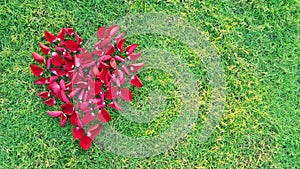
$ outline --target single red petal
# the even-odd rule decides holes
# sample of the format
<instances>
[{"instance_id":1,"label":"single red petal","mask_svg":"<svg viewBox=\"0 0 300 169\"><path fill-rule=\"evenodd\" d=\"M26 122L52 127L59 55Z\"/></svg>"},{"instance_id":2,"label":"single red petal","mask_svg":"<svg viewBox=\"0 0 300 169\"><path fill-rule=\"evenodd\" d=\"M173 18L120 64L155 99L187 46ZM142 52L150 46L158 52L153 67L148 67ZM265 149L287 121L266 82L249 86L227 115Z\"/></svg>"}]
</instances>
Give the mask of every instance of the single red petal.
<instances>
[{"instance_id":1,"label":"single red petal","mask_svg":"<svg viewBox=\"0 0 300 169\"><path fill-rule=\"evenodd\" d=\"M60 68L54 67L56 68L51 68L51 71L54 75L59 76L65 76L67 73L67 71L63 70Z\"/></svg>"},{"instance_id":2,"label":"single red petal","mask_svg":"<svg viewBox=\"0 0 300 169\"><path fill-rule=\"evenodd\" d=\"M78 117L77 113L73 113L70 117L70 121L73 126L76 126L78 123Z\"/></svg>"},{"instance_id":3,"label":"single red petal","mask_svg":"<svg viewBox=\"0 0 300 169\"><path fill-rule=\"evenodd\" d=\"M60 54L57 52L53 52L52 55L51 62L56 66L62 66L64 63L64 61Z\"/></svg>"},{"instance_id":4,"label":"single red petal","mask_svg":"<svg viewBox=\"0 0 300 169\"><path fill-rule=\"evenodd\" d=\"M60 91L61 89L59 85L56 81L53 82L48 85L48 91L49 89L51 93L54 97L58 97L60 95Z\"/></svg>"},{"instance_id":5,"label":"single red petal","mask_svg":"<svg viewBox=\"0 0 300 169\"><path fill-rule=\"evenodd\" d=\"M62 102L69 103L70 102L67 96L66 95L64 90L61 90L59 96L59 97Z\"/></svg>"},{"instance_id":6,"label":"single red petal","mask_svg":"<svg viewBox=\"0 0 300 169\"><path fill-rule=\"evenodd\" d=\"M83 150L88 150L93 140L89 137L87 136L83 136L80 140L80 145Z\"/></svg>"},{"instance_id":7,"label":"single red petal","mask_svg":"<svg viewBox=\"0 0 300 169\"><path fill-rule=\"evenodd\" d=\"M49 115L56 118L60 116L61 116L62 112L63 111L49 111L48 114Z\"/></svg>"},{"instance_id":8,"label":"single red petal","mask_svg":"<svg viewBox=\"0 0 300 169\"><path fill-rule=\"evenodd\" d=\"M106 50L105 54L108 55L112 55L113 54L115 49L114 50L114 46L112 46Z\"/></svg>"},{"instance_id":9,"label":"single red petal","mask_svg":"<svg viewBox=\"0 0 300 169\"><path fill-rule=\"evenodd\" d=\"M42 52L46 55L50 54L50 48L42 43L39 43L40 48Z\"/></svg>"},{"instance_id":10,"label":"single red petal","mask_svg":"<svg viewBox=\"0 0 300 169\"><path fill-rule=\"evenodd\" d=\"M132 54L128 56L128 59L132 61L133 60L137 60L141 55L141 53L132 53Z\"/></svg>"},{"instance_id":11,"label":"single red petal","mask_svg":"<svg viewBox=\"0 0 300 169\"><path fill-rule=\"evenodd\" d=\"M62 90L66 90L66 87L64 79L61 79L59 83L60 86Z\"/></svg>"},{"instance_id":12,"label":"single red petal","mask_svg":"<svg viewBox=\"0 0 300 169\"><path fill-rule=\"evenodd\" d=\"M49 58L48 60L47 58L46 65L47 69L50 69L51 65L51 58Z\"/></svg>"},{"instance_id":13,"label":"single red petal","mask_svg":"<svg viewBox=\"0 0 300 169\"><path fill-rule=\"evenodd\" d=\"M84 115L81 121L83 125L87 125L89 123L94 120L95 116L93 113L88 113Z\"/></svg>"},{"instance_id":14,"label":"single red petal","mask_svg":"<svg viewBox=\"0 0 300 169\"><path fill-rule=\"evenodd\" d=\"M104 55L100 57L100 60L103 61L107 61L111 59L113 57L110 55Z\"/></svg>"},{"instance_id":15,"label":"single red petal","mask_svg":"<svg viewBox=\"0 0 300 169\"><path fill-rule=\"evenodd\" d=\"M43 91L45 92L41 92L36 95L38 96L45 99L49 97L50 95L51 94L47 91Z\"/></svg>"},{"instance_id":16,"label":"single red petal","mask_svg":"<svg viewBox=\"0 0 300 169\"><path fill-rule=\"evenodd\" d=\"M120 92L120 97L124 100L128 102L130 102L132 100L132 96L131 91L127 88L122 88Z\"/></svg>"},{"instance_id":17,"label":"single red petal","mask_svg":"<svg viewBox=\"0 0 300 169\"><path fill-rule=\"evenodd\" d=\"M114 58L118 61L122 62L126 62L126 60L121 56L116 56L118 55L114 56Z\"/></svg>"},{"instance_id":18,"label":"single red petal","mask_svg":"<svg viewBox=\"0 0 300 169\"><path fill-rule=\"evenodd\" d=\"M141 81L136 74L135 76L134 76L130 79L130 83L135 86L138 87L142 87L143 85Z\"/></svg>"},{"instance_id":19,"label":"single red petal","mask_svg":"<svg viewBox=\"0 0 300 169\"><path fill-rule=\"evenodd\" d=\"M61 108L63 112L64 113L68 115L72 115L74 112L74 105L71 103L66 103L62 105L61 104Z\"/></svg>"},{"instance_id":20,"label":"single red petal","mask_svg":"<svg viewBox=\"0 0 300 169\"><path fill-rule=\"evenodd\" d=\"M87 135L92 139L93 139L100 133L102 129L102 125L100 124L96 124L94 125L88 129Z\"/></svg>"},{"instance_id":21,"label":"single red petal","mask_svg":"<svg viewBox=\"0 0 300 169\"><path fill-rule=\"evenodd\" d=\"M131 55L136 48L137 48L138 44L133 44L129 46L126 48L126 51L127 55Z\"/></svg>"},{"instance_id":22,"label":"single red petal","mask_svg":"<svg viewBox=\"0 0 300 169\"><path fill-rule=\"evenodd\" d=\"M100 76L99 77L102 83L107 84L109 79L108 80L109 73L108 75L108 70L106 69L102 69L101 73L100 71Z\"/></svg>"},{"instance_id":23,"label":"single red petal","mask_svg":"<svg viewBox=\"0 0 300 169\"><path fill-rule=\"evenodd\" d=\"M104 109L104 108L100 110L97 116L99 121L102 122L109 122L111 118L110 114L108 113L106 109Z\"/></svg>"},{"instance_id":24,"label":"single red petal","mask_svg":"<svg viewBox=\"0 0 300 169\"><path fill-rule=\"evenodd\" d=\"M144 65L144 63L133 63L135 64L130 64L130 69L134 72L136 72L141 69Z\"/></svg>"},{"instance_id":25,"label":"single red petal","mask_svg":"<svg viewBox=\"0 0 300 169\"><path fill-rule=\"evenodd\" d=\"M77 52L80 47L80 45L74 41L72 40L67 40L66 42L65 40L65 45L66 47L69 51L74 53Z\"/></svg>"},{"instance_id":26,"label":"single red petal","mask_svg":"<svg viewBox=\"0 0 300 169\"><path fill-rule=\"evenodd\" d=\"M122 108L117 104L118 103L114 101L110 103L109 106L114 109L121 111L122 111Z\"/></svg>"},{"instance_id":27,"label":"single red petal","mask_svg":"<svg viewBox=\"0 0 300 169\"><path fill-rule=\"evenodd\" d=\"M47 83L47 78L43 77L38 79L33 83L39 85L43 85Z\"/></svg>"},{"instance_id":28,"label":"single red petal","mask_svg":"<svg viewBox=\"0 0 300 169\"><path fill-rule=\"evenodd\" d=\"M122 53L122 52L124 48L125 39L120 40L117 44L117 48L120 53Z\"/></svg>"},{"instance_id":29,"label":"single red petal","mask_svg":"<svg viewBox=\"0 0 300 169\"><path fill-rule=\"evenodd\" d=\"M32 55L35 60L36 61L42 64L46 63L45 62L45 58L42 56L34 52L33 51Z\"/></svg>"},{"instance_id":30,"label":"single red petal","mask_svg":"<svg viewBox=\"0 0 300 169\"><path fill-rule=\"evenodd\" d=\"M57 35L58 40L60 41L64 41L65 37L65 28L62 28Z\"/></svg>"},{"instance_id":31,"label":"single red petal","mask_svg":"<svg viewBox=\"0 0 300 169\"><path fill-rule=\"evenodd\" d=\"M55 104L55 99L53 98L50 99L46 100L45 99L44 104L45 104L49 106L54 106Z\"/></svg>"},{"instance_id":32,"label":"single red petal","mask_svg":"<svg viewBox=\"0 0 300 169\"><path fill-rule=\"evenodd\" d=\"M96 35L97 35L99 39L104 39L106 36L106 27L102 26L104 27L99 27L96 33Z\"/></svg>"},{"instance_id":33,"label":"single red petal","mask_svg":"<svg viewBox=\"0 0 300 169\"><path fill-rule=\"evenodd\" d=\"M118 32L119 28L119 26L118 25L114 25L112 26L107 29L107 31L109 36L113 36Z\"/></svg>"},{"instance_id":34,"label":"single red petal","mask_svg":"<svg viewBox=\"0 0 300 169\"><path fill-rule=\"evenodd\" d=\"M84 136L84 130L82 128L78 127L74 128L72 130L74 140L80 139L79 140Z\"/></svg>"},{"instance_id":35,"label":"single red petal","mask_svg":"<svg viewBox=\"0 0 300 169\"><path fill-rule=\"evenodd\" d=\"M117 67L117 64L115 59L113 57L110 61L110 66L114 69L118 68Z\"/></svg>"},{"instance_id":36,"label":"single red petal","mask_svg":"<svg viewBox=\"0 0 300 169\"><path fill-rule=\"evenodd\" d=\"M63 113L61 115L61 119L60 126L63 127L64 127L65 124L67 120L67 116Z\"/></svg>"},{"instance_id":37,"label":"single red petal","mask_svg":"<svg viewBox=\"0 0 300 169\"><path fill-rule=\"evenodd\" d=\"M44 36L45 34L46 39L49 43L53 43L56 39L56 36L51 33L47 31L44 31Z\"/></svg>"},{"instance_id":38,"label":"single red petal","mask_svg":"<svg viewBox=\"0 0 300 169\"><path fill-rule=\"evenodd\" d=\"M41 76L43 73L44 69L38 66L31 64L30 63L30 67L32 72L34 76Z\"/></svg>"}]
</instances>

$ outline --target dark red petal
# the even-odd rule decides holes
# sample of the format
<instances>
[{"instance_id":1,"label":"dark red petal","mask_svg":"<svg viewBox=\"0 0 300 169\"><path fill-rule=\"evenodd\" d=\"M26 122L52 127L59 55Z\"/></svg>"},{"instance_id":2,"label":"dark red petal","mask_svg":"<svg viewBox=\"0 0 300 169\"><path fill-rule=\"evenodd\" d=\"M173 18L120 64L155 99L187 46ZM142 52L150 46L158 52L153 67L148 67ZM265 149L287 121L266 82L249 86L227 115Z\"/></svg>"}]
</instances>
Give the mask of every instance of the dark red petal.
<instances>
[{"instance_id":1,"label":"dark red petal","mask_svg":"<svg viewBox=\"0 0 300 169\"><path fill-rule=\"evenodd\" d=\"M114 69L118 68L117 67L116 61L113 57L110 61L110 66Z\"/></svg>"},{"instance_id":2,"label":"dark red petal","mask_svg":"<svg viewBox=\"0 0 300 169\"><path fill-rule=\"evenodd\" d=\"M47 91L43 91L45 92L41 92L36 95L38 96L45 99L49 97L50 95L51 94Z\"/></svg>"},{"instance_id":3,"label":"dark red petal","mask_svg":"<svg viewBox=\"0 0 300 169\"><path fill-rule=\"evenodd\" d=\"M47 78L47 82L50 84L55 81L58 77L59 76L51 76Z\"/></svg>"},{"instance_id":4,"label":"dark red petal","mask_svg":"<svg viewBox=\"0 0 300 169\"><path fill-rule=\"evenodd\" d=\"M44 69L38 66L31 64L30 65L31 70L33 74L33 75L37 76L41 76L43 73Z\"/></svg>"},{"instance_id":5,"label":"dark red petal","mask_svg":"<svg viewBox=\"0 0 300 169\"><path fill-rule=\"evenodd\" d=\"M46 39L49 43L53 43L56 39L56 36L51 33L47 31L44 31L44 36L45 34Z\"/></svg>"},{"instance_id":6,"label":"dark red petal","mask_svg":"<svg viewBox=\"0 0 300 169\"><path fill-rule=\"evenodd\" d=\"M133 53L127 57L129 58L127 59L132 60L137 60L141 55L141 53Z\"/></svg>"},{"instance_id":7,"label":"dark red petal","mask_svg":"<svg viewBox=\"0 0 300 169\"><path fill-rule=\"evenodd\" d=\"M143 85L141 81L136 74L135 76L130 79L130 83L135 86L138 87L142 87Z\"/></svg>"},{"instance_id":8,"label":"dark red petal","mask_svg":"<svg viewBox=\"0 0 300 169\"><path fill-rule=\"evenodd\" d=\"M63 127L64 127L65 124L67 120L67 116L63 113L61 115L61 119L60 126Z\"/></svg>"},{"instance_id":9,"label":"dark red petal","mask_svg":"<svg viewBox=\"0 0 300 169\"><path fill-rule=\"evenodd\" d=\"M55 104L55 99L53 98L50 99L46 100L45 99L44 104L45 104L49 106L54 106Z\"/></svg>"},{"instance_id":10,"label":"dark red petal","mask_svg":"<svg viewBox=\"0 0 300 169\"><path fill-rule=\"evenodd\" d=\"M89 137L87 136L83 136L80 140L80 145L83 150L88 150L93 140Z\"/></svg>"},{"instance_id":11,"label":"dark red petal","mask_svg":"<svg viewBox=\"0 0 300 169\"><path fill-rule=\"evenodd\" d=\"M64 113L68 115L72 115L74 112L74 105L70 103L66 103L62 105L61 104L61 108L63 112Z\"/></svg>"},{"instance_id":12,"label":"dark red petal","mask_svg":"<svg viewBox=\"0 0 300 169\"><path fill-rule=\"evenodd\" d=\"M100 124L96 124L94 125L88 129L87 135L91 137L91 139L93 139L100 133L102 129L102 125Z\"/></svg>"},{"instance_id":13,"label":"dark red petal","mask_svg":"<svg viewBox=\"0 0 300 169\"><path fill-rule=\"evenodd\" d=\"M88 113L84 115L81 121L83 125L87 125L89 123L94 120L95 116L93 113Z\"/></svg>"},{"instance_id":14,"label":"dark red petal","mask_svg":"<svg viewBox=\"0 0 300 169\"><path fill-rule=\"evenodd\" d=\"M99 77L102 82L102 83L107 84L109 79L108 80L109 73L108 75L108 70L106 69L102 69L102 71L100 73L100 77Z\"/></svg>"},{"instance_id":15,"label":"dark red petal","mask_svg":"<svg viewBox=\"0 0 300 169\"><path fill-rule=\"evenodd\" d=\"M120 53L122 53L122 52L124 48L125 39L120 40L117 44L117 48Z\"/></svg>"},{"instance_id":16,"label":"dark red petal","mask_svg":"<svg viewBox=\"0 0 300 169\"><path fill-rule=\"evenodd\" d=\"M65 28L62 28L57 35L58 40L63 41L64 41L65 37Z\"/></svg>"},{"instance_id":17,"label":"dark red petal","mask_svg":"<svg viewBox=\"0 0 300 169\"><path fill-rule=\"evenodd\" d=\"M66 42L65 40L65 45L68 50L74 53L77 52L80 47L79 44L72 40L67 40Z\"/></svg>"},{"instance_id":18,"label":"dark red petal","mask_svg":"<svg viewBox=\"0 0 300 169\"><path fill-rule=\"evenodd\" d=\"M43 77L38 79L33 83L39 85L43 85L47 83L47 78L46 78Z\"/></svg>"},{"instance_id":19,"label":"dark red petal","mask_svg":"<svg viewBox=\"0 0 300 169\"><path fill-rule=\"evenodd\" d=\"M114 101L110 103L109 106L114 109L121 111L122 111L122 108L117 104L118 103Z\"/></svg>"},{"instance_id":20,"label":"dark red petal","mask_svg":"<svg viewBox=\"0 0 300 169\"><path fill-rule=\"evenodd\" d=\"M32 55L35 60L36 61L42 64L46 63L45 62L45 58L42 56L34 52L33 51Z\"/></svg>"},{"instance_id":21,"label":"dark red petal","mask_svg":"<svg viewBox=\"0 0 300 169\"><path fill-rule=\"evenodd\" d=\"M113 36L118 32L119 28L119 26L117 25L112 25L114 26L109 27L107 31L109 36Z\"/></svg>"},{"instance_id":22,"label":"dark red petal","mask_svg":"<svg viewBox=\"0 0 300 169\"><path fill-rule=\"evenodd\" d=\"M50 48L42 43L39 43L40 48L42 52L46 55L50 54Z\"/></svg>"},{"instance_id":23,"label":"dark red petal","mask_svg":"<svg viewBox=\"0 0 300 169\"><path fill-rule=\"evenodd\" d=\"M129 46L126 48L126 51L127 55L131 55L133 51L137 48L138 44L133 44Z\"/></svg>"},{"instance_id":24,"label":"dark red petal","mask_svg":"<svg viewBox=\"0 0 300 169\"><path fill-rule=\"evenodd\" d=\"M84 136L84 130L82 128L78 127L74 128L72 130L74 140L80 139L79 140Z\"/></svg>"},{"instance_id":25,"label":"dark red petal","mask_svg":"<svg viewBox=\"0 0 300 169\"><path fill-rule=\"evenodd\" d=\"M107 54L105 55L112 55L113 54L115 49L114 50L114 46L113 46L109 48L108 49L105 53Z\"/></svg>"},{"instance_id":26,"label":"dark red petal","mask_svg":"<svg viewBox=\"0 0 300 169\"><path fill-rule=\"evenodd\" d=\"M127 61L121 56L114 56L114 58L118 61L123 62Z\"/></svg>"},{"instance_id":27,"label":"dark red petal","mask_svg":"<svg viewBox=\"0 0 300 169\"><path fill-rule=\"evenodd\" d=\"M64 52L63 53L64 58L68 60L73 61L73 59L69 52L66 51Z\"/></svg>"},{"instance_id":28,"label":"dark red petal","mask_svg":"<svg viewBox=\"0 0 300 169\"><path fill-rule=\"evenodd\" d=\"M136 72L141 69L144 65L144 63L137 63L133 64L130 64L130 69L134 72Z\"/></svg>"},{"instance_id":29,"label":"dark red petal","mask_svg":"<svg viewBox=\"0 0 300 169\"><path fill-rule=\"evenodd\" d=\"M109 122L111 118L110 114L108 113L106 109L104 109L104 108L100 110L97 116L99 121L102 122Z\"/></svg>"},{"instance_id":30,"label":"dark red petal","mask_svg":"<svg viewBox=\"0 0 300 169\"><path fill-rule=\"evenodd\" d=\"M61 89L57 82L55 81L51 83L48 85L48 91L49 89L51 93L54 97L58 97L60 95L60 91Z\"/></svg>"},{"instance_id":31,"label":"dark red petal","mask_svg":"<svg viewBox=\"0 0 300 169\"><path fill-rule=\"evenodd\" d=\"M51 62L56 66L62 66L64 63L64 61L58 52L53 52L52 55Z\"/></svg>"},{"instance_id":32,"label":"dark red petal","mask_svg":"<svg viewBox=\"0 0 300 169\"><path fill-rule=\"evenodd\" d=\"M127 88L122 88L120 92L120 97L124 100L128 102L130 102L132 100L132 96L131 91Z\"/></svg>"},{"instance_id":33,"label":"dark red petal","mask_svg":"<svg viewBox=\"0 0 300 169\"><path fill-rule=\"evenodd\" d=\"M106 36L106 27L102 26L104 27L99 27L96 33L99 39L104 39Z\"/></svg>"},{"instance_id":34,"label":"dark red petal","mask_svg":"<svg viewBox=\"0 0 300 169\"><path fill-rule=\"evenodd\" d=\"M62 112L63 111L49 111L48 114L49 115L56 118L60 116L61 116Z\"/></svg>"},{"instance_id":35,"label":"dark red petal","mask_svg":"<svg viewBox=\"0 0 300 169\"><path fill-rule=\"evenodd\" d=\"M129 70L126 65L123 65L121 69L121 70L127 74L127 75L131 76L131 74Z\"/></svg>"},{"instance_id":36,"label":"dark red petal","mask_svg":"<svg viewBox=\"0 0 300 169\"><path fill-rule=\"evenodd\" d=\"M73 126L76 126L78 122L78 117L77 113L73 113L70 117L70 121Z\"/></svg>"}]
</instances>

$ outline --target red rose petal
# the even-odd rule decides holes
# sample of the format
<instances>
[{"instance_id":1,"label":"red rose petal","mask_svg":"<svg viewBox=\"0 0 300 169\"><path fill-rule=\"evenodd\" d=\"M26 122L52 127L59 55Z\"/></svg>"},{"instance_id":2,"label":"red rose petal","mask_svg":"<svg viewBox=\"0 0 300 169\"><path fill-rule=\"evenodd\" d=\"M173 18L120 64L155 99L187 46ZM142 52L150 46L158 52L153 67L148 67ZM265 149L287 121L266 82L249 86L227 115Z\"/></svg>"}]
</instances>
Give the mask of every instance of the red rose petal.
<instances>
[{"instance_id":1,"label":"red rose petal","mask_svg":"<svg viewBox=\"0 0 300 169\"><path fill-rule=\"evenodd\" d=\"M89 137L87 136L83 136L80 140L80 145L83 150L88 150L93 140Z\"/></svg>"},{"instance_id":2,"label":"red rose petal","mask_svg":"<svg viewBox=\"0 0 300 169\"><path fill-rule=\"evenodd\" d=\"M47 91L43 91L45 92L41 92L36 95L38 96L45 99L49 97L50 95L51 94Z\"/></svg>"},{"instance_id":3,"label":"red rose petal","mask_svg":"<svg viewBox=\"0 0 300 169\"><path fill-rule=\"evenodd\" d=\"M114 58L118 61L123 62L127 61L121 56L114 56Z\"/></svg>"},{"instance_id":4,"label":"red rose petal","mask_svg":"<svg viewBox=\"0 0 300 169\"><path fill-rule=\"evenodd\" d=\"M144 65L144 63L137 63L133 64L130 64L130 69L134 72L136 72L141 69Z\"/></svg>"},{"instance_id":5,"label":"red rose petal","mask_svg":"<svg viewBox=\"0 0 300 169\"><path fill-rule=\"evenodd\" d=\"M30 65L31 70L33 74L33 75L37 76L41 76L43 73L44 69L38 66L31 64Z\"/></svg>"},{"instance_id":6,"label":"red rose petal","mask_svg":"<svg viewBox=\"0 0 300 169\"><path fill-rule=\"evenodd\" d=\"M110 103L109 106L114 109L121 111L122 111L122 108L117 104L118 103L114 101Z\"/></svg>"},{"instance_id":7,"label":"red rose petal","mask_svg":"<svg viewBox=\"0 0 300 169\"><path fill-rule=\"evenodd\" d=\"M74 140L81 139L84 135L84 130L82 128L78 127L74 128L72 130Z\"/></svg>"},{"instance_id":8,"label":"red rose petal","mask_svg":"<svg viewBox=\"0 0 300 169\"><path fill-rule=\"evenodd\" d=\"M67 116L63 113L62 112L61 117L60 126L63 127L64 127L65 124L67 120Z\"/></svg>"},{"instance_id":9,"label":"red rose petal","mask_svg":"<svg viewBox=\"0 0 300 169\"><path fill-rule=\"evenodd\" d=\"M63 41L64 41L65 37L65 28L62 28L57 35L58 40Z\"/></svg>"},{"instance_id":10,"label":"red rose petal","mask_svg":"<svg viewBox=\"0 0 300 169\"><path fill-rule=\"evenodd\" d=\"M63 111L49 111L48 114L49 115L56 118L60 116L61 116L62 112Z\"/></svg>"},{"instance_id":11,"label":"red rose petal","mask_svg":"<svg viewBox=\"0 0 300 169\"><path fill-rule=\"evenodd\" d=\"M131 91L127 88L122 88L120 92L120 97L124 100L128 102L130 102L132 100L132 96Z\"/></svg>"},{"instance_id":12,"label":"red rose petal","mask_svg":"<svg viewBox=\"0 0 300 169\"><path fill-rule=\"evenodd\" d=\"M39 43L40 48L42 52L46 55L50 54L50 48L42 43Z\"/></svg>"},{"instance_id":13,"label":"red rose petal","mask_svg":"<svg viewBox=\"0 0 300 169\"><path fill-rule=\"evenodd\" d=\"M128 56L128 59L132 61L133 60L137 60L141 55L141 53L132 53L132 54Z\"/></svg>"},{"instance_id":14,"label":"red rose petal","mask_svg":"<svg viewBox=\"0 0 300 169\"><path fill-rule=\"evenodd\" d=\"M74 105L70 103L66 103L62 105L61 104L61 108L63 112L64 113L68 115L72 115L74 112Z\"/></svg>"},{"instance_id":15,"label":"red rose petal","mask_svg":"<svg viewBox=\"0 0 300 169\"><path fill-rule=\"evenodd\" d=\"M43 77L38 79L33 83L39 85L43 85L47 83L47 78Z\"/></svg>"},{"instance_id":16,"label":"red rose petal","mask_svg":"<svg viewBox=\"0 0 300 169\"><path fill-rule=\"evenodd\" d=\"M69 103L70 102L67 96L66 95L64 90L61 90L59 96L59 97L62 102Z\"/></svg>"},{"instance_id":17,"label":"red rose petal","mask_svg":"<svg viewBox=\"0 0 300 169\"><path fill-rule=\"evenodd\" d=\"M118 68L117 67L116 61L113 57L110 61L110 66L114 69Z\"/></svg>"},{"instance_id":18,"label":"red rose petal","mask_svg":"<svg viewBox=\"0 0 300 169\"><path fill-rule=\"evenodd\" d=\"M104 39L106 36L106 27L102 26L104 27L99 27L96 33L99 39Z\"/></svg>"},{"instance_id":19,"label":"red rose petal","mask_svg":"<svg viewBox=\"0 0 300 169\"><path fill-rule=\"evenodd\" d=\"M56 39L56 36L51 33L47 31L44 31L44 36L45 34L46 39L49 43L53 43Z\"/></svg>"},{"instance_id":20,"label":"red rose petal","mask_svg":"<svg viewBox=\"0 0 300 169\"><path fill-rule=\"evenodd\" d=\"M65 40L65 45L66 47L69 51L74 53L77 52L80 47L79 44L72 40L67 40L66 42Z\"/></svg>"},{"instance_id":21,"label":"red rose petal","mask_svg":"<svg viewBox=\"0 0 300 169\"><path fill-rule=\"evenodd\" d=\"M118 87L114 86L113 86L107 90L105 98L109 100L113 100L117 98L118 98Z\"/></svg>"},{"instance_id":22,"label":"red rose petal","mask_svg":"<svg viewBox=\"0 0 300 169\"><path fill-rule=\"evenodd\" d=\"M119 26L118 25L114 25L112 26L107 29L107 31L109 36L113 36L118 32L119 28Z\"/></svg>"},{"instance_id":23,"label":"red rose petal","mask_svg":"<svg viewBox=\"0 0 300 169\"><path fill-rule=\"evenodd\" d=\"M126 51L127 55L131 55L133 51L137 48L138 44L133 44L129 46L126 48Z\"/></svg>"},{"instance_id":24,"label":"red rose petal","mask_svg":"<svg viewBox=\"0 0 300 169\"><path fill-rule=\"evenodd\" d=\"M63 59L58 52L53 52L52 55L51 62L56 66L62 66L64 64L64 60Z\"/></svg>"},{"instance_id":25,"label":"red rose petal","mask_svg":"<svg viewBox=\"0 0 300 169\"><path fill-rule=\"evenodd\" d=\"M111 118L110 114L108 113L106 109L104 109L104 108L100 110L97 116L99 121L102 122L109 122Z\"/></svg>"},{"instance_id":26,"label":"red rose petal","mask_svg":"<svg viewBox=\"0 0 300 169\"><path fill-rule=\"evenodd\" d=\"M45 104L49 106L54 106L55 104L55 99L53 98L50 99L46 100L45 99L44 104Z\"/></svg>"},{"instance_id":27,"label":"red rose petal","mask_svg":"<svg viewBox=\"0 0 300 169\"><path fill-rule=\"evenodd\" d=\"M142 87L143 85L141 81L136 74L135 76L134 76L130 79L130 83L135 86L138 87Z\"/></svg>"},{"instance_id":28,"label":"red rose petal","mask_svg":"<svg viewBox=\"0 0 300 169\"><path fill-rule=\"evenodd\" d=\"M120 40L117 44L117 48L120 53L122 53L122 52L124 48L125 39Z\"/></svg>"}]
</instances>

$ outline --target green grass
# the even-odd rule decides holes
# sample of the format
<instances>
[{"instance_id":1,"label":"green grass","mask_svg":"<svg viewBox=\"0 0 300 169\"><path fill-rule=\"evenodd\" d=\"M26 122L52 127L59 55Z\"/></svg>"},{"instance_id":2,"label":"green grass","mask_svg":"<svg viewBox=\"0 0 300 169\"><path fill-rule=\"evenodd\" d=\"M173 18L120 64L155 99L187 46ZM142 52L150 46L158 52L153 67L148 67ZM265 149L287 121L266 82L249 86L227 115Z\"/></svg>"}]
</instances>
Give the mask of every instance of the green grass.
<instances>
[{"instance_id":1,"label":"green grass","mask_svg":"<svg viewBox=\"0 0 300 169\"><path fill-rule=\"evenodd\" d=\"M162 1L154 2L142 1L138 3L131 1L112 1L104 0L97 3L91 2L72 1L67 3L38 1L10 1L2 0L0 4L0 124L0 168L88 168L227 168L300 168L299 88L300 84L299 63L299 0L260 0L216 1L212 0L179 2L175 1ZM207 105L210 101L210 89L203 64L193 56L192 52L186 51L187 47L169 38L153 35L132 37L130 41L140 43L140 50L155 46L161 46L170 51L185 58L195 76L200 87L199 96L202 102L200 108L203 113L198 119L190 134L179 141L173 149L159 155L146 158L133 158L118 156L103 150L94 144L88 152L80 149L77 142L72 141L71 124L61 129L57 119L50 118L46 113L50 108L43 105L40 99L34 95L39 89L33 85L34 78L30 72L29 65L32 61L31 52L38 51L38 42L43 41L43 30L47 29L51 32L58 32L61 27L74 27L79 34L85 39L91 37L98 26L105 25L118 18L130 13L158 12L163 11L169 14L177 14L186 19L207 35L209 39L216 47L224 65L227 89L226 94L226 107L224 115L212 136L204 144L200 144L197 140L203 126L203 121L208 110ZM159 117L160 122L155 122L149 126L135 124L125 119L117 113L113 113L113 125L125 134L134 136L155 135L165 130L172 121L176 107L176 96L172 78L157 72L147 71L141 74L141 78L146 82L145 88L135 92L142 96L148 95L149 90L158 88L164 82L163 92L168 94L171 99L165 114ZM141 98L139 102L146 102Z\"/></svg>"}]
</instances>

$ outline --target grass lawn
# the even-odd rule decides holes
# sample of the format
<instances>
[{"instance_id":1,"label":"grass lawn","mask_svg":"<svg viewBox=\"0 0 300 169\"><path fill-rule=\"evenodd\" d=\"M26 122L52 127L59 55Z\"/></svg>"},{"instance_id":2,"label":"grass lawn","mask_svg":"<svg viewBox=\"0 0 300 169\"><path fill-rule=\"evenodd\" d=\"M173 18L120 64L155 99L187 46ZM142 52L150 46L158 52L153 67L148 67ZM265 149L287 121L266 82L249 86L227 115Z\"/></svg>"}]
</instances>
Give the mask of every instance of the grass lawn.
<instances>
[{"instance_id":1,"label":"grass lawn","mask_svg":"<svg viewBox=\"0 0 300 169\"><path fill-rule=\"evenodd\" d=\"M0 148L0 168L122 168L300 168L300 111L299 107L300 95L299 10L300 4L298 0L241 0L233 1L223 0L217 1L213 0L180 2L176 1L128 1L102 0L97 2L76 0L65 3L54 1L30 1L26 0L18 1L1 0L0 5ZM63 128L59 126L58 120L48 116L47 111L54 110L42 104L41 99L36 97L36 93L40 89L32 83L36 78L30 73L29 64L33 62L30 52L39 51L38 42L44 41L43 33L45 29L56 34L62 27L73 27L80 34L83 39L89 39L94 33L98 26L105 25L129 13L159 12L160 10L168 14L176 14L186 19L198 29L205 33L220 55L225 72L226 86L226 102L224 115L211 137L205 143L200 144L198 139L207 112L211 94L205 69L202 62L196 59L187 46L171 38L159 35L147 35L136 36L129 39L132 43L136 42L140 44L139 50L159 46L185 59L194 75L199 86L200 107L201 113L191 131L186 137L179 140L174 148L161 154L145 158L133 158L116 155L100 148L94 143L89 151L81 150L77 141L73 141L70 123ZM117 112L113 112L111 124L120 131L130 136L152 136L166 130L174 117L174 113L177 107L175 89L172 77L159 71L146 71L141 73L141 78L146 85L137 92L138 96L147 96L151 90L161 87L164 93L168 93L170 103L165 112L158 120L150 125L140 125L125 119ZM144 103L146 99L140 98L137 102Z\"/></svg>"}]
</instances>

